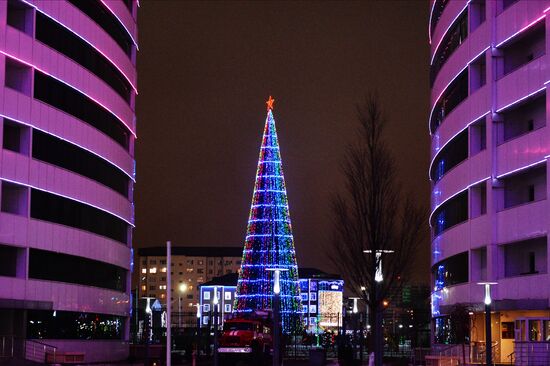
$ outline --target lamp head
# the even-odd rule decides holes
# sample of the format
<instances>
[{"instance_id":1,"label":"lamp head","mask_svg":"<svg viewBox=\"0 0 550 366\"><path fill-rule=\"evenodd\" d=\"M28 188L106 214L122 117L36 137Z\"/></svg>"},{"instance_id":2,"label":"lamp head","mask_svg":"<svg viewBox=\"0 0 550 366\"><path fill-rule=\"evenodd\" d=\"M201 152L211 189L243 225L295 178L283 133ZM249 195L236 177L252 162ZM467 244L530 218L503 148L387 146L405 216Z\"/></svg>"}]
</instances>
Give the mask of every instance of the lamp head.
<instances>
[{"instance_id":1,"label":"lamp head","mask_svg":"<svg viewBox=\"0 0 550 366\"><path fill-rule=\"evenodd\" d=\"M179 289L180 293L183 293L187 291L187 284L183 283L182 282L179 286Z\"/></svg>"}]
</instances>

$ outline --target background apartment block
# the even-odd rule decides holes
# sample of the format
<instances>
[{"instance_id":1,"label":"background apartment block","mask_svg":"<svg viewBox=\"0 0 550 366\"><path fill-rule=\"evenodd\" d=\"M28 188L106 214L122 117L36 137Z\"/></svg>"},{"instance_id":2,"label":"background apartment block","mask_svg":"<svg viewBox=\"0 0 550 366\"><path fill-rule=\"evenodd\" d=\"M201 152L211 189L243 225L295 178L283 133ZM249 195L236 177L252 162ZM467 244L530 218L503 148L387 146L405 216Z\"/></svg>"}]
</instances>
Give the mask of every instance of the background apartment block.
<instances>
[{"instance_id":1,"label":"background apartment block","mask_svg":"<svg viewBox=\"0 0 550 366\"><path fill-rule=\"evenodd\" d=\"M172 297L171 295L173 317L179 317L180 305L183 319L191 321L190 325L195 326L190 317L196 313L196 305L200 302L199 295L199 285L209 281L216 277L226 274L235 273L240 269L242 257L242 247L184 247L172 246L172 253L171 276L172 280ZM166 274L168 267L166 260L166 248L162 247L140 248L135 263L138 263L139 283L139 297L156 297L162 304L166 306ZM171 323L176 325L179 318L175 318L176 323Z\"/></svg>"}]
</instances>

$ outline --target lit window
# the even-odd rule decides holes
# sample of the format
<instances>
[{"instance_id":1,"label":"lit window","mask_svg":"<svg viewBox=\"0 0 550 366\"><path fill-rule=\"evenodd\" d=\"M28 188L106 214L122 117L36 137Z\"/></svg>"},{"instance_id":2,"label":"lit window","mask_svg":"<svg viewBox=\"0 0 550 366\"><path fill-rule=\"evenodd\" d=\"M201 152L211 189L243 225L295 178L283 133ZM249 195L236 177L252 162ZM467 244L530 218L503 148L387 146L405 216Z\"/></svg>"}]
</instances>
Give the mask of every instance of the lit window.
<instances>
[{"instance_id":1,"label":"lit window","mask_svg":"<svg viewBox=\"0 0 550 366\"><path fill-rule=\"evenodd\" d=\"M210 310L210 304L204 304L203 307L203 311L205 312L209 312Z\"/></svg>"},{"instance_id":2,"label":"lit window","mask_svg":"<svg viewBox=\"0 0 550 366\"><path fill-rule=\"evenodd\" d=\"M310 296L310 300L312 301L316 301L317 299L316 293L311 293Z\"/></svg>"},{"instance_id":3,"label":"lit window","mask_svg":"<svg viewBox=\"0 0 550 366\"><path fill-rule=\"evenodd\" d=\"M226 291L224 295L225 300L231 300L231 292Z\"/></svg>"},{"instance_id":4,"label":"lit window","mask_svg":"<svg viewBox=\"0 0 550 366\"><path fill-rule=\"evenodd\" d=\"M203 319L203 324L206 325L209 323L209 316L204 316Z\"/></svg>"},{"instance_id":5,"label":"lit window","mask_svg":"<svg viewBox=\"0 0 550 366\"><path fill-rule=\"evenodd\" d=\"M153 267L149 269L149 273L153 274L157 272L157 271L156 267Z\"/></svg>"},{"instance_id":6,"label":"lit window","mask_svg":"<svg viewBox=\"0 0 550 366\"><path fill-rule=\"evenodd\" d=\"M147 270L146 268L142 268L142 272L141 270L142 274L146 274Z\"/></svg>"},{"instance_id":7,"label":"lit window","mask_svg":"<svg viewBox=\"0 0 550 366\"><path fill-rule=\"evenodd\" d=\"M162 272L166 273L167 269L168 268L164 267L161 269L161 273Z\"/></svg>"},{"instance_id":8,"label":"lit window","mask_svg":"<svg viewBox=\"0 0 550 366\"><path fill-rule=\"evenodd\" d=\"M225 312L231 312L231 304L225 304L224 309Z\"/></svg>"},{"instance_id":9,"label":"lit window","mask_svg":"<svg viewBox=\"0 0 550 366\"><path fill-rule=\"evenodd\" d=\"M203 295L203 299L206 300L210 300L210 292L204 292Z\"/></svg>"},{"instance_id":10,"label":"lit window","mask_svg":"<svg viewBox=\"0 0 550 366\"><path fill-rule=\"evenodd\" d=\"M165 298L165 294L163 292L160 297L163 299Z\"/></svg>"},{"instance_id":11,"label":"lit window","mask_svg":"<svg viewBox=\"0 0 550 366\"><path fill-rule=\"evenodd\" d=\"M310 313L316 313L317 311L316 305L310 305Z\"/></svg>"},{"instance_id":12,"label":"lit window","mask_svg":"<svg viewBox=\"0 0 550 366\"><path fill-rule=\"evenodd\" d=\"M308 293L301 293L301 300L303 301L307 301L308 299Z\"/></svg>"},{"instance_id":13,"label":"lit window","mask_svg":"<svg viewBox=\"0 0 550 366\"><path fill-rule=\"evenodd\" d=\"M312 325L316 324L317 320L316 322L317 319L314 317L310 317L310 324Z\"/></svg>"},{"instance_id":14,"label":"lit window","mask_svg":"<svg viewBox=\"0 0 550 366\"><path fill-rule=\"evenodd\" d=\"M304 314L308 312L308 305L303 305L302 307L302 311Z\"/></svg>"},{"instance_id":15,"label":"lit window","mask_svg":"<svg viewBox=\"0 0 550 366\"><path fill-rule=\"evenodd\" d=\"M146 285L142 285L141 289L143 290L141 291L146 291Z\"/></svg>"}]
</instances>

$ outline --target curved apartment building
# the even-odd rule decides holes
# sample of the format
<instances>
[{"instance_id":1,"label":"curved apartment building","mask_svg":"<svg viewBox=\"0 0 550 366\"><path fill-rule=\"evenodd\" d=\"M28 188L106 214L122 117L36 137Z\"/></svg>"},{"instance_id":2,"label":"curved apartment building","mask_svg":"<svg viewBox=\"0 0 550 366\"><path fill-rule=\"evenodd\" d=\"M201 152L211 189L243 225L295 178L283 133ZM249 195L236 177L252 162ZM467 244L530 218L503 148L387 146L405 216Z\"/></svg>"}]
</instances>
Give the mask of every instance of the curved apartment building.
<instances>
[{"instance_id":1,"label":"curved apartment building","mask_svg":"<svg viewBox=\"0 0 550 366\"><path fill-rule=\"evenodd\" d=\"M548 344L550 337L550 285L548 245L548 233L550 226L550 186L548 176L550 149L550 127L548 123L548 98L547 85L550 81L549 43L550 29L550 1L510 0L431 0L430 5L430 75L431 91L429 127L431 138L431 161L429 173L432 184L430 225L432 229L432 308L434 345L459 343L448 316L458 304L467 305L470 313L470 339L469 356L474 362L485 358L484 289L478 282L490 281L499 283L492 287L492 346L494 361L536 365L549 365L550 355Z\"/></svg>"},{"instance_id":2,"label":"curved apartment building","mask_svg":"<svg viewBox=\"0 0 550 366\"><path fill-rule=\"evenodd\" d=\"M28 0L0 0L0 187L0 313L1 357L25 358L43 362L55 352L60 364L67 353L83 362L96 362L125 359L128 355L130 299L131 243L134 218L133 204L136 76L137 0L68 0L50 1Z\"/></svg>"}]
</instances>

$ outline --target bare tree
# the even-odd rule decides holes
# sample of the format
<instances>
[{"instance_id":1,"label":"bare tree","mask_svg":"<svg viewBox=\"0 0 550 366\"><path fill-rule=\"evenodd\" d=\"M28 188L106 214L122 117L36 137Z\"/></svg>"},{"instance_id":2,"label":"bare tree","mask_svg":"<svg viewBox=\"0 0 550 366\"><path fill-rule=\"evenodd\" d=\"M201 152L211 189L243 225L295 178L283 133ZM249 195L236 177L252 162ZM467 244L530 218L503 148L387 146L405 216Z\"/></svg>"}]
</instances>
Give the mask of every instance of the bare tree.
<instances>
[{"instance_id":1,"label":"bare tree","mask_svg":"<svg viewBox=\"0 0 550 366\"><path fill-rule=\"evenodd\" d=\"M364 103L357 106L357 116L359 124L357 141L348 147L342 166L346 183L344 191L334 195L332 204L334 227L330 250L331 257L346 282L347 287L357 296L364 300L369 308L369 323L376 325L371 328L370 349L375 351L376 364L381 365L382 350L381 317L383 309L383 300L389 297L390 289L394 291L399 289L403 282L398 279L406 279L409 271L413 266L418 247L427 237L427 215L411 195L403 193L396 177L396 165L389 148L384 139L384 134L387 122L376 94L370 94L365 99ZM383 260L383 281L378 284L375 280L376 270L380 264ZM365 249L375 253L379 251L392 251L394 253L380 256L364 253Z\"/></svg>"}]
</instances>

